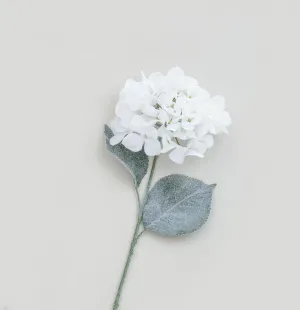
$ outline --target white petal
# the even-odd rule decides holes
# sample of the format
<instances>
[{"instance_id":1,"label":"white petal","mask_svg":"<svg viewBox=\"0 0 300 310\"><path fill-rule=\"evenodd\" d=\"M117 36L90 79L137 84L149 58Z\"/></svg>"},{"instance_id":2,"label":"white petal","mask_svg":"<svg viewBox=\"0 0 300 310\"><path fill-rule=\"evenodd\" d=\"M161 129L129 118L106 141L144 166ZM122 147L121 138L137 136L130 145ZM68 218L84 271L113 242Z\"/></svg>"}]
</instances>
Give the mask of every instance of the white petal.
<instances>
[{"instance_id":1,"label":"white petal","mask_svg":"<svg viewBox=\"0 0 300 310\"><path fill-rule=\"evenodd\" d=\"M173 91L169 91L161 94L158 99L160 101L158 102L161 106L165 107L168 107L174 104L173 99L177 97L177 93Z\"/></svg>"},{"instance_id":2,"label":"white petal","mask_svg":"<svg viewBox=\"0 0 300 310\"><path fill-rule=\"evenodd\" d=\"M147 127L145 131L145 135L149 138L156 139L158 138L158 130L156 128L152 127Z\"/></svg>"},{"instance_id":3,"label":"white petal","mask_svg":"<svg viewBox=\"0 0 300 310\"><path fill-rule=\"evenodd\" d=\"M196 135L199 140L209 132L209 128L208 124L204 123L204 124L197 126L196 131Z\"/></svg>"},{"instance_id":4,"label":"white petal","mask_svg":"<svg viewBox=\"0 0 300 310\"><path fill-rule=\"evenodd\" d=\"M160 142L156 139L147 139L146 138L144 147L145 153L149 156L154 156L160 154L161 148Z\"/></svg>"},{"instance_id":5,"label":"white petal","mask_svg":"<svg viewBox=\"0 0 300 310\"><path fill-rule=\"evenodd\" d=\"M215 135L219 133L219 132L216 127L216 125L212 124L210 124L208 128L209 128L209 131L207 131L211 134Z\"/></svg>"},{"instance_id":6,"label":"white petal","mask_svg":"<svg viewBox=\"0 0 300 310\"><path fill-rule=\"evenodd\" d=\"M128 121L132 118L134 114L130 109L127 104L119 102L116 106L115 112L118 117L122 120Z\"/></svg>"},{"instance_id":7,"label":"white petal","mask_svg":"<svg viewBox=\"0 0 300 310\"><path fill-rule=\"evenodd\" d=\"M188 90L196 86L197 86L198 83L196 79L192 77L188 76L185 76L184 79L184 86L186 90Z\"/></svg>"},{"instance_id":8,"label":"white petal","mask_svg":"<svg viewBox=\"0 0 300 310\"><path fill-rule=\"evenodd\" d=\"M184 147L178 146L177 148L172 151L169 155L170 159L176 163L178 164L182 164L184 161L185 156L188 150L188 149Z\"/></svg>"},{"instance_id":9,"label":"white petal","mask_svg":"<svg viewBox=\"0 0 300 310\"><path fill-rule=\"evenodd\" d=\"M158 115L158 119L164 124L164 123L169 121L169 118L167 112L163 110L160 110Z\"/></svg>"},{"instance_id":10,"label":"white petal","mask_svg":"<svg viewBox=\"0 0 300 310\"><path fill-rule=\"evenodd\" d=\"M194 150L189 150L186 155L187 156L196 156L200 158L202 158L205 156L203 154L198 152Z\"/></svg>"},{"instance_id":11,"label":"white petal","mask_svg":"<svg viewBox=\"0 0 300 310\"><path fill-rule=\"evenodd\" d=\"M172 137L164 136L163 136L161 140L163 149L162 147L161 153L166 153L173 149L174 148L178 146L178 144L172 141L171 138Z\"/></svg>"},{"instance_id":12,"label":"white petal","mask_svg":"<svg viewBox=\"0 0 300 310\"><path fill-rule=\"evenodd\" d=\"M203 157L205 152L206 152L207 148L206 144L204 142L192 141L190 148L188 152L188 155L192 155L200 157Z\"/></svg>"},{"instance_id":13,"label":"white petal","mask_svg":"<svg viewBox=\"0 0 300 310\"><path fill-rule=\"evenodd\" d=\"M231 123L231 119L229 114L225 111L219 112L221 111L217 111L211 118L207 120L207 122L209 125L209 132L213 134L214 134L223 133L221 132L227 133L227 128Z\"/></svg>"},{"instance_id":14,"label":"white petal","mask_svg":"<svg viewBox=\"0 0 300 310\"><path fill-rule=\"evenodd\" d=\"M127 133L119 133L121 134L117 134L113 136L110 140L110 144L114 146L115 145L121 142L126 134Z\"/></svg>"},{"instance_id":15,"label":"white petal","mask_svg":"<svg viewBox=\"0 0 300 310\"><path fill-rule=\"evenodd\" d=\"M176 106L173 108L169 107L165 107L165 110L169 115L170 113L172 120L174 117L179 118L180 114L181 116L182 109ZM169 116L168 119L169 121Z\"/></svg>"},{"instance_id":16,"label":"white petal","mask_svg":"<svg viewBox=\"0 0 300 310\"><path fill-rule=\"evenodd\" d=\"M187 102L187 100L186 96L179 96L176 101L176 107L177 107L181 108L185 106Z\"/></svg>"},{"instance_id":17,"label":"white petal","mask_svg":"<svg viewBox=\"0 0 300 310\"><path fill-rule=\"evenodd\" d=\"M147 116L143 115L134 115L132 118L130 123L129 126L132 131L137 132L141 134L145 134L147 128L152 126L152 124L148 121Z\"/></svg>"},{"instance_id":18,"label":"white petal","mask_svg":"<svg viewBox=\"0 0 300 310\"><path fill-rule=\"evenodd\" d=\"M210 94L204 89L199 86L193 86L188 92L188 96L192 98L190 99L198 99L202 101L208 100L210 98Z\"/></svg>"},{"instance_id":19,"label":"white petal","mask_svg":"<svg viewBox=\"0 0 300 310\"><path fill-rule=\"evenodd\" d=\"M205 143L205 144L207 148L211 148L214 144L214 139L212 135L207 134L207 135L204 136L201 140L201 142Z\"/></svg>"},{"instance_id":20,"label":"white petal","mask_svg":"<svg viewBox=\"0 0 300 310\"><path fill-rule=\"evenodd\" d=\"M228 112L224 111L222 115L222 123L224 126L228 126L231 125L232 121L230 116Z\"/></svg>"},{"instance_id":21,"label":"white petal","mask_svg":"<svg viewBox=\"0 0 300 310\"><path fill-rule=\"evenodd\" d=\"M123 88L120 93L120 99L124 98L122 97L125 96L126 96L127 92L131 90L137 82L135 80L131 79L127 79L125 82L125 84Z\"/></svg>"},{"instance_id":22,"label":"white petal","mask_svg":"<svg viewBox=\"0 0 300 310\"><path fill-rule=\"evenodd\" d=\"M135 111L140 110L140 109L143 105L146 102L151 101L151 99L148 95L149 95L150 86L148 85L147 81L144 80L140 82L133 81L127 82L125 86L121 92L120 93L119 102L127 105L131 111Z\"/></svg>"},{"instance_id":23,"label":"white petal","mask_svg":"<svg viewBox=\"0 0 300 310\"><path fill-rule=\"evenodd\" d=\"M157 79L161 79L163 77L162 73L158 72L153 72L155 73L150 74L148 78L150 81L153 81Z\"/></svg>"},{"instance_id":24,"label":"white petal","mask_svg":"<svg viewBox=\"0 0 300 310\"><path fill-rule=\"evenodd\" d=\"M151 87L154 92L154 93L158 93L162 92L165 86L165 81L166 77L161 74L162 73L157 72L152 74L148 77L148 79L151 85Z\"/></svg>"},{"instance_id":25,"label":"white petal","mask_svg":"<svg viewBox=\"0 0 300 310\"><path fill-rule=\"evenodd\" d=\"M153 117L157 117L158 113L158 110L156 109L152 106L147 104L147 105L144 106L142 110L142 113L149 116Z\"/></svg>"},{"instance_id":26,"label":"white petal","mask_svg":"<svg viewBox=\"0 0 300 310\"><path fill-rule=\"evenodd\" d=\"M164 144L163 149L162 147L161 153L166 153L173 149L177 147L177 144L173 142L168 143Z\"/></svg>"},{"instance_id":27,"label":"white petal","mask_svg":"<svg viewBox=\"0 0 300 310\"><path fill-rule=\"evenodd\" d=\"M186 140L186 134L184 130L179 130L175 132L174 131L173 136L174 138L178 138L184 140Z\"/></svg>"},{"instance_id":28,"label":"white petal","mask_svg":"<svg viewBox=\"0 0 300 310\"><path fill-rule=\"evenodd\" d=\"M194 127L194 128L200 124L201 124L203 120L201 115L197 115L190 117L191 121L191 123Z\"/></svg>"},{"instance_id":29,"label":"white petal","mask_svg":"<svg viewBox=\"0 0 300 310\"><path fill-rule=\"evenodd\" d=\"M132 134L129 134L123 139L122 144L128 149L134 152L137 152L141 150L143 146L144 140L144 138L138 134L134 133L130 133Z\"/></svg>"},{"instance_id":30,"label":"white petal","mask_svg":"<svg viewBox=\"0 0 300 310\"><path fill-rule=\"evenodd\" d=\"M115 118L115 119L110 122L110 126L111 130L115 133L119 133L124 132L127 130L122 124L121 119L118 117Z\"/></svg>"},{"instance_id":31,"label":"white petal","mask_svg":"<svg viewBox=\"0 0 300 310\"><path fill-rule=\"evenodd\" d=\"M186 131L185 134L185 139L192 139L196 138L195 132L193 131Z\"/></svg>"},{"instance_id":32,"label":"white petal","mask_svg":"<svg viewBox=\"0 0 300 310\"><path fill-rule=\"evenodd\" d=\"M184 71L179 67L173 67L167 74L168 77L173 76L184 76Z\"/></svg>"},{"instance_id":33,"label":"white petal","mask_svg":"<svg viewBox=\"0 0 300 310\"><path fill-rule=\"evenodd\" d=\"M179 129L180 127L180 123L172 123L167 125L167 130L175 132L173 131L175 131Z\"/></svg>"},{"instance_id":34,"label":"white petal","mask_svg":"<svg viewBox=\"0 0 300 310\"><path fill-rule=\"evenodd\" d=\"M188 122L182 122L182 128L186 130L190 130L190 131L194 129L195 126L190 122L186 121Z\"/></svg>"},{"instance_id":35,"label":"white petal","mask_svg":"<svg viewBox=\"0 0 300 310\"><path fill-rule=\"evenodd\" d=\"M169 130L168 131L164 125L162 126L158 129L158 136L161 137L167 137L171 138L172 137L172 133Z\"/></svg>"}]
</instances>

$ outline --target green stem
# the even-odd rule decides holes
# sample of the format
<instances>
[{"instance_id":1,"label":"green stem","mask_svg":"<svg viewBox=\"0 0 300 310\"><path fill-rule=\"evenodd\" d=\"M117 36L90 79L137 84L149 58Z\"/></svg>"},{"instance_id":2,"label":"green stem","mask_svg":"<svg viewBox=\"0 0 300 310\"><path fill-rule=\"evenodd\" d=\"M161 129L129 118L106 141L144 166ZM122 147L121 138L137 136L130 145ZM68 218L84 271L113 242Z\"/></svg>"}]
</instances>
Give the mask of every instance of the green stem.
<instances>
[{"instance_id":1,"label":"green stem","mask_svg":"<svg viewBox=\"0 0 300 310\"><path fill-rule=\"evenodd\" d=\"M139 214L133 235L131 242L129 251L125 265L123 271L117 292L115 298L113 306L113 310L117 310L119 308L119 304L121 295L128 271L134 252L135 247L137 243L137 242L144 232L145 230L144 228L139 234L140 227L142 223L143 211L143 207L147 201L147 197L150 189L153 176L158 156L155 156L153 160L151 169L146 189L145 198L143 204L144 205L141 205L139 192L137 187L135 188L137 196L138 203L139 209Z\"/></svg>"},{"instance_id":2,"label":"green stem","mask_svg":"<svg viewBox=\"0 0 300 310\"><path fill-rule=\"evenodd\" d=\"M153 159L152 165L149 178L148 180L145 197L147 196L150 189L150 188L152 181L153 176L156 165L156 164L158 157L159 156L155 156Z\"/></svg>"},{"instance_id":3,"label":"green stem","mask_svg":"<svg viewBox=\"0 0 300 310\"><path fill-rule=\"evenodd\" d=\"M140 225L140 220L137 221L137 222L133 236L130 247L126 262L124 268L120 282L113 306L113 310L117 310L119 307L119 302L121 295L123 287L127 274L128 270L134 251L134 249L138 240L137 235Z\"/></svg>"},{"instance_id":4,"label":"green stem","mask_svg":"<svg viewBox=\"0 0 300 310\"><path fill-rule=\"evenodd\" d=\"M147 184L147 185L144 198L143 203L141 207L141 219L143 215L143 210L145 205L147 202L149 192L151 185L154 172L156 165L156 161L157 163L158 156L155 156L153 159L149 177Z\"/></svg>"}]
</instances>

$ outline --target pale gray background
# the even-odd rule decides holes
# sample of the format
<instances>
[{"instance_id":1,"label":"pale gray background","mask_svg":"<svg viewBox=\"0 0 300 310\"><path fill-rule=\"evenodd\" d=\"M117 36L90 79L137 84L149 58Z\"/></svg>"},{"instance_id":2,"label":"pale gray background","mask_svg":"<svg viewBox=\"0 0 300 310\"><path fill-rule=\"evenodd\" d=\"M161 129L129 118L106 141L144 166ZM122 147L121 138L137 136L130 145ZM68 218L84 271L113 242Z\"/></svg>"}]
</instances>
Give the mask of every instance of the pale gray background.
<instances>
[{"instance_id":1,"label":"pale gray background","mask_svg":"<svg viewBox=\"0 0 300 310\"><path fill-rule=\"evenodd\" d=\"M124 293L120 310L151 310L155 309L190 310L231 310L300 309L299 290L300 267L299 146L299 36L300 18L298 1L248 1L232 0L138 1L0 0L0 298L0 310L105 310L110 308L127 250L134 223L136 208L130 177L116 161L104 150L102 126L111 119L118 94L126 78L139 75L141 68L147 74L156 71L165 72L174 65L179 65L214 94L224 94L233 120L230 135L221 137L204 160L190 159L182 167L172 163L166 158L160 159L155 179L170 173L178 172L199 178L209 183L217 182L211 219L200 232L185 238L167 239L148 234L140 241Z\"/></svg>"}]
</instances>

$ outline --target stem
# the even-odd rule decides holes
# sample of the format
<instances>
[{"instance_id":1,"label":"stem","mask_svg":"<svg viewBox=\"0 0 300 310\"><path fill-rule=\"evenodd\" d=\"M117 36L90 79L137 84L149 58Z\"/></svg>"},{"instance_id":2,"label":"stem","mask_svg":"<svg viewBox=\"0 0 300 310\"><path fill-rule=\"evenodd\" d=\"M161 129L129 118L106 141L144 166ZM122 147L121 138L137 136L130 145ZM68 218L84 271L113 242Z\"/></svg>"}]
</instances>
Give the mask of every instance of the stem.
<instances>
[{"instance_id":1,"label":"stem","mask_svg":"<svg viewBox=\"0 0 300 310\"><path fill-rule=\"evenodd\" d=\"M153 159L152 165L148 181L146 189L145 197L144 201L144 205L147 201L147 197L150 189L153 176L156 165L156 164L158 157L159 156L155 156Z\"/></svg>"},{"instance_id":2,"label":"stem","mask_svg":"<svg viewBox=\"0 0 300 310\"><path fill-rule=\"evenodd\" d=\"M137 234L140 226L140 219L138 219L135 229L132 239L129 251L127 258L122 275L118 289L115 299L113 307L113 310L117 310L119 306L119 302L123 287L127 274L128 270L134 251L134 249L136 245L138 239L136 237Z\"/></svg>"},{"instance_id":3,"label":"stem","mask_svg":"<svg viewBox=\"0 0 300 310\"><path fill-rule=\"evenodd\" d=\"M140 238L145 231L147 229L144 229L137 235L136 240L138 240Z\"/></svg>"},{"instance_id":4,"label":"stem","mask_svg":"<svg viewBox=\"0 0 300 310\"><path fill-rule=\"evenodd\" d=\"M118 288L115 298L113 306L113 310L117 310L119 307L119 303L124 284L128 271L132 257L134 253L135 245L136 247L137 242L144 232L146 230L144 229L139 233L140 226L142 222L143 212L143 207L147 201L147 198L150 188L158 156L155 156L153 160L151 169L146 189L145 198L143 204L144 205L141 205L139 192L137 187L135 187L137 198L139 210L139 214L133 235L131 242L129 251Z\"/></svg>"},{"instance_id":5,"label":"stem","mask_svg":"<svg viewBox=\"0 0 300 310\"><path fill-rule=\"evenodd\" d=\"M135 187L135 189L138 205L138 209L141 210L142 206L141 204L140 197L138 189L138 187Z\"/></svg>"}]
</instances>

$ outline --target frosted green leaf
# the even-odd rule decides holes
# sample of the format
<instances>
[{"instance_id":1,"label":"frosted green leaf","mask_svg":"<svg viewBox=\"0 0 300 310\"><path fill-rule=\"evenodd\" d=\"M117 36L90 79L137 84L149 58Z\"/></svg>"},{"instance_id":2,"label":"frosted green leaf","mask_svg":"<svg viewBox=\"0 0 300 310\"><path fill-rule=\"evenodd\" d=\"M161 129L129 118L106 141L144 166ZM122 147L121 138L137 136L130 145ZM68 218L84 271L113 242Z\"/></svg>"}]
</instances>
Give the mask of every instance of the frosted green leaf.
<instances>
[{"instance_id":1,"label":"frosted green leaf","mask_svg":"<svg viewBox=\"0 0 300 310\"><path fill-rule=\"evenodd\" d=\"M113 133L111 129L106 125L105 126L104 130L106 138L106 145L108 150L125 166L130 173L134 181L136 187L139 186L143 178L147 174L149 160L147 155L145 154L143 150L138 152L133 152L126 148L120 143L116 145L112 146L109 141L112 136L113 138Z\"/></svg>"},{"instance_id":2,"label":"frosted green leaf","mask_svg":"<svg viewBox=\"0 0 300 310\"><path fill-rule=\"evenodd\" d=\"M210 214L212 194L215 184L208 185L199 180L182 175L174 174L163 178L158 181L151 190L148 197L147 202L144 208L143 217L143 222L145 229L150 230L159 234L167 236L175 236L189 234L199 229L207 220Z\"/></svg>"}]
</instances>

